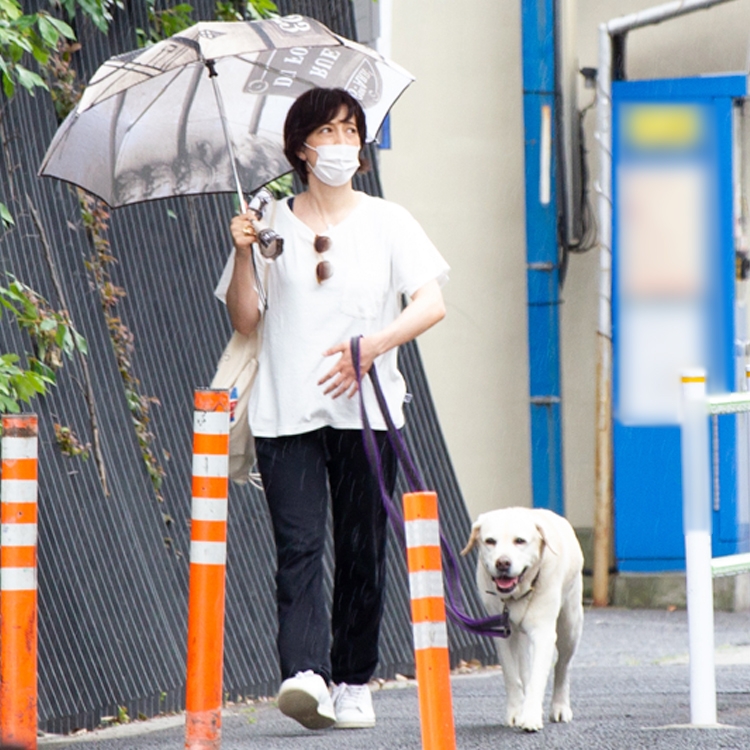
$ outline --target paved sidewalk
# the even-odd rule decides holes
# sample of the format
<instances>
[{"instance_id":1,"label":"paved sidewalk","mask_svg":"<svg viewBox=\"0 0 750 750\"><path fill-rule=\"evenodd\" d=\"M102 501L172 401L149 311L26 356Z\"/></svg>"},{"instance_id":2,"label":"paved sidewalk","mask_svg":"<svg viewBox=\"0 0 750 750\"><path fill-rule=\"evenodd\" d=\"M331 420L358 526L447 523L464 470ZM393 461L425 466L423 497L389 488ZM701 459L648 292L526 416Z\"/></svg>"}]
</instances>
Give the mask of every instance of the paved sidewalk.
<instances>
[{"instance_id":1,"label":"paved sidewalk","mask_svg":"<svg viewBox=\"0 0 750 750\"><path fill-rule=\"evenodd\" d=\"M573 723L566 725L548 724L541 733L528 734L503 726L505 700L500 669L490 668L451 678L458 750L472 750L476 748L601 750L750 749L750 613L715 613L718 727L709 729L690 727L687 621L685 611L587 609L582 643L573 663L572 682ZM309 732L279 713L272 701L229 707L224 714L222 750L417 750L421 747L416 686L409 681L389 683L373 693L378 725L370 730ZM67 738L47 736L40 741L40 747L92 750L175 750L183 747L184 716L172 716Z\"/></svg>"}]
</instances>

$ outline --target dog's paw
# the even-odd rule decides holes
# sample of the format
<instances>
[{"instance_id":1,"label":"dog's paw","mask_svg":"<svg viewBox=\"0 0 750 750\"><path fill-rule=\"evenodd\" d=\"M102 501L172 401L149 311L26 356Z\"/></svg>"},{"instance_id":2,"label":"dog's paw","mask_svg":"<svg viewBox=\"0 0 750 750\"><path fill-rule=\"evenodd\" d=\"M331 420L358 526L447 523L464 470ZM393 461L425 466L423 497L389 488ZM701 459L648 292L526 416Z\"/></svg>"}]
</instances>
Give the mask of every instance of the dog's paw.
<instances>
[{"instance_id":1,"label":"dog's paw","mask_svg":"<svg viewBox=\"0 0 750 750\"><path fill-rule=\"evenodd\" d=\"M517 706L508 706L506 713L506 725L510 727L517 726L518 719L521 713L521 706L519 705Z\"/></svg>"},{"instance_id":2,"label":"dog's paw","mask_svg":"<svg viewBox=\"0 0 750 750\"><path fill-rule=\"evenodd\" d=\"M552 704L550 715L550 719L552 722L565 723L569 723L573 717L573 713L569 705L560 703L561 704Z\"/></svg>"},{"instance_id":3,"label":"dog's paw","mask_svg":"<svg viewBox=\"0 0 750 750\"><path fill-rule=\"evenodd\" d=\"M514 724L517 727L527 732L535 732L543 729L543 713L541 708L536 708L532 710L527 708L523 710L516 716Z\"/></svg>"}]
</instances>

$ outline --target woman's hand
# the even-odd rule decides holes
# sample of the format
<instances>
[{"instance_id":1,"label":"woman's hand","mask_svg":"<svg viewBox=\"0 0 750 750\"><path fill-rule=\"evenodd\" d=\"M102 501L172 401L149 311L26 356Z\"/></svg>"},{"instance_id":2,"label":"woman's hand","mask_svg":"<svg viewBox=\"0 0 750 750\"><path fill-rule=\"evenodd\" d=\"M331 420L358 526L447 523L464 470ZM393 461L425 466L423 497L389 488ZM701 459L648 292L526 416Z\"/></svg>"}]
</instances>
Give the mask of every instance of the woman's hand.
<instances>
[{"instance_id":1,"label":"woman's hand","mask_svg":"<svg viewBox=\"0 0 750 750\"><path fill-rule=\"evenodd\" d=\"M252 246L257 240L257 236L251 220L255 218L249 211L233 218L230 225L230 230L237 255L241 257L250 257L252 250Z\"/></svg>"},{"instance_id":2,"label":"woman's hand","mask_svg":"<svg viewBox=\"0 0 750 750\"><path fill-rule=\"evenodd\" d=\"M258 304L258 295L255 285L255 275L253 263L253 243L257 241L256 233L252 225L249 213L234 216L230 224L230 231L235 249L234 268L226 294L226 302L233 328L244 335L250 335L256 328L260 319Z\"/></svg>"},{"instance_id":3,"label":"woman's hand","mask_svg":"<svg viewBox=\"0 0 750 750\"><path fill-rule=\"evenodd\" d=\"M431 327L445 316L445 305L439 285L435 279L421 287L412 295L410 304L406 306L395 320L383 330L360 339L360 371L362 379L370 369L375 358L395 347L399 346L413 339ZM341 355L335 366L319 381L318 385L327 384L324 393L331 394L334 399L347 392L351 399L358 391L355 371L349 342L339 344L324 352L324 356Z\"/></svg>"},{"instance_id":4,"label":"woman's hand","mask_svg":"<svg viewBox=\"0 0 750 750\"><path fill-rule=\"evenodd\" d=\"M325 357L340 354L340 358L332 369L322 378L318 381L318 385L326 385L324 394L332 394L332 398L336 398L346 393L351 398L357 393L358 387L355 367L352 357L350 341L336 345L323 353ZM364 379L378 353L372 341L366 337L361 337L359 346L360 354L360 376Z\"/></svg>"}]
</instances>

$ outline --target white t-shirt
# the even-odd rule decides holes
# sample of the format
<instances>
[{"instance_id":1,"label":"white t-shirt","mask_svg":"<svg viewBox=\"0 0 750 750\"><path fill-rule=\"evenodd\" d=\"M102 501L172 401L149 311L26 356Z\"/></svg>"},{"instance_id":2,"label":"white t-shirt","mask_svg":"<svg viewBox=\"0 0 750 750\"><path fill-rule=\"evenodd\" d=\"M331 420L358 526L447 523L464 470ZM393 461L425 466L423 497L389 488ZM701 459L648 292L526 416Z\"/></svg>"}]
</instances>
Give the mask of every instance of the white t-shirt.
<instances>
[{"instance_id":1,"label":"white t-shirt","mask_svg":"<svg viewBox=\"0 0 750 750\"><path fill-rule=\"evenodd\" d=\"M410 213L398 205L363 193L360 202L345 220L326 231L331 248L321 255L314 250L315 233L290 211L286 199L267 209L266 217L274 216L273 227L284 239L284 252L273 262L256 255L259 276L266 279L268 304L263 323L263 336L258 370L249 401L249 421L254 436L265 437L298 434L329 426L340 429L362 429L358 396L331 398L317 382L334 366L337 356L325 358L322 352L357 335L370 335L389 325L400 314L402 293L409 297L429 281L447 282L449 266ZM397 367L397 352L394 348L375 360L378 376L393 420L398 428L404 425L403 404L407 387ZM374 429L386 429L368 377L362 383L368 417ZM232 252L215 292L222 302L232 275L234 256ZM315 268L323 258L331 263L333 276L319 284Z\"/></svg>"}]
</instances>

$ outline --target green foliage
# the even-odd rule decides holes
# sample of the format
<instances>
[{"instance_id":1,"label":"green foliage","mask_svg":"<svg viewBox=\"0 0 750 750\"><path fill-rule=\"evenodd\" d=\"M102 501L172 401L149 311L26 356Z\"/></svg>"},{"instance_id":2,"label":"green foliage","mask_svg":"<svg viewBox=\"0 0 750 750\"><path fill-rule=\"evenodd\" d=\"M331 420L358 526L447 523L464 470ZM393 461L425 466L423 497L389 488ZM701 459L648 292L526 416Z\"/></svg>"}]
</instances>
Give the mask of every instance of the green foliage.
<instances>
[{"instance_id":1,"label":"green foliage","mask_svg":"<svg viewBox=\"0 0 750 750\"><path fill-rule=\"evenodd\" d=\"M44 10L28 14L24 13L20 0L0 0L0 76L5 97L11 99L19 86L33 95L36 88L47 89L47 84L42 76L28 67L27 62L30 56L43 68L47 65L50 57L61 43L75 41L75 35L69 23ZM69 19L73 19L78 8L89 18L100 31L106 33L112 19L111 10L112 6L123 7L122 0L49 0L52 7L64 10Z\"/></svg>"},{"instance_id":2,"label":"green foliage","mask_svg":"<svg viewBox=\"0 0 750 750\"><path fill-rule=\"evenodd\" d=\"M216 19L223 21L235 21L248 19L257 20L270 17L278 14L278 9L275 3L271 0L225 0L224 2L217 0L215 8Z\"/></svg>"},{"instance_id":3,"label":"green foliage","mask_svg":"<svg viewBox=\"0 0 750 750\"><path fill-rule=\"evenodd\" d=\"M156 10L156 0L147 0L149 27L145 30L140 28L136 29L139 47L145 47L160 41L189 27L194 23L192 18L193 6L186 3L180 3L170 8Z\"/></svg>"},{"instance_id":4,"label":"green foliage","mask_svg":"<svg viewBox=\"0 0 750 750\"><path fill-rule=\"evenodd\" d=\"M247 13L250 18L257 20L270 17L278 14L278 9L275 3L271 0L248 0L246 5L247 9Z\"/></svg>"},{"instance_id":5,"label":"green foliage","mask_svg":"<svg viewBox=\"0 0 750 750\"><path fill-rule=\"evenodd\" d=\"M11 227L15 225L15 222L9 210L5 204L0 202L0 226L3 230Z\"/></svg>"},{"instance_id":6,"label":"green foliage","mask_svg":"<svg viewBox=\"0 0 750 750\"><path fill-rule=\"evenodd\" d=\"M44 71L51 98L53 102L59 122L63 121L68 114L75 108L81 96L83 88L77 78L76 72L72 66L72 55L82 47L79 43L62 40L58 43L56 50L51 54Z\"/></svg>"},{"instance_id":7,"label":"green foliage","mask_svg":"<svg viewBox=\"0 0 750 750\"><path fill-rule=\"evenodd\" d=\"M51 52L55 49L60 39L75 39L73 31L67 23L43 11L31 14L24 14L19 0L0 0L0 72L2 76L2 88L6 97L11 98L19 85L33 95L36 88L47 88L46 84L39 74L29 69L25 63L29 55L41 65L45 65Z\"/></svg>"},{"instance_id":8,"label":"green foliage","mask_svg":"<svg viewBox=\"0 0 750 750\"><path fill-rule=\"evenodd\" d=\"M25 370L18 366L19 356L12 353L0 354L0 413L19 413L21 401L28 403L35 395L45 395L47 385L54 384L54 379L32 369Z\"/></svg>"},{"instance_id":9,"label":"green foliage","mask_svg":"<svg viewBox=\"0 0 750 750\"><path fill-rule=\"evenodd\" d=\"M222 21L239 21L244 20L242 13L238 8L238 4L230 0L223 2L221 0L217 0L215 8L215 15L217 20Z\"/></svg>"},{"instance_id":10,"label":"green foliage","mask_svg":"<svg viewBox=\"0 0 750 750\"><path fill-rule=\"evenodd\" d=\"M132 355L134 348L134 335L117 314L116 307L120 300L126 296L126 291L112 282L109 269L117 261L113 255L107 235L109 213L105 204L79 189L79 198L83 223L93 247L93 254L85 263L95 283L121 378L127 404L146 470L150 478L157 500L162 501L161 488L166 473L158 458L154 448L155 437L150 428L151 406L159 404L158 398L141 394L141 383L133 372ZM165 460L170 457L165 453Z\"/></svg>"},{"instance_id":11,"label":"green foliage","mask_svg":"<svg viewBox=\"0 0 750 750\"><path fill-rule=\"evenodd\" d=\"M86 341L73 327L66 312L53 310L44 298L11 275L11 283L6 287L0 286L0 318L5 312L12 315L20 329L28 333L34 346L34 354L26 354L28 366L25 370L20 365L20 357L12 352L0 355L0 412L19 412L20 402L29 403L34 396L47 394L47 387L56 383L55 371L63 365L63 355L70 358L76 350L83 354L87 353Z\"/></svg>"},{"instance_id":12,"label":"green foliage","mask_svg":"<svg viewBox=\"0 0 750 750\"><path fill-rule=\"evenodd\" d=\"M79 457L83 460L87 460L90 456L91 445L88 443L82 444L71 428L55 422L53 426L55 437L59 448L63 454L69 457Z\"/></svg>"},{"instance_id":13,"label":"green foliage","mask_svg":"<svg viewBox=\"0 0 750 750\"><path fill-rule=\"evenodd\" d=\"M192 18L193 6L187 3L180 3L168 8L156 10L156 0L147 0L149 25L147 29L137 29L138 47L145 47L160 41L187 28L194 23ZM215 7L215 18L220 21L241 21L247 18L255 20L266 18L278 14L278 9L273 0L217 0Z\"/></svg>"},{"instance_id":14,"label":"green foliage","mask_svg":"<svg viewBox=\"0 0 750 750\"><path fill-rule=\"evenodd\" d=\"M290 172L266 184L266 186L277 200L293 194L293 173Z\"/></svg>"},{"instance_id":15,"label":"green foliage","mask_svg":"<svg viewBox=\"0 0 750 750\"><path fill-rule=\"evenodd\" d=\"M125 7L123 0L50 0L51 5L58 5L64 8L69 18L74 19L77 7L92 21L99 31L106 35L112 20L111 8L116 7L122 9Z\"/></svg>"}]
</instances>

